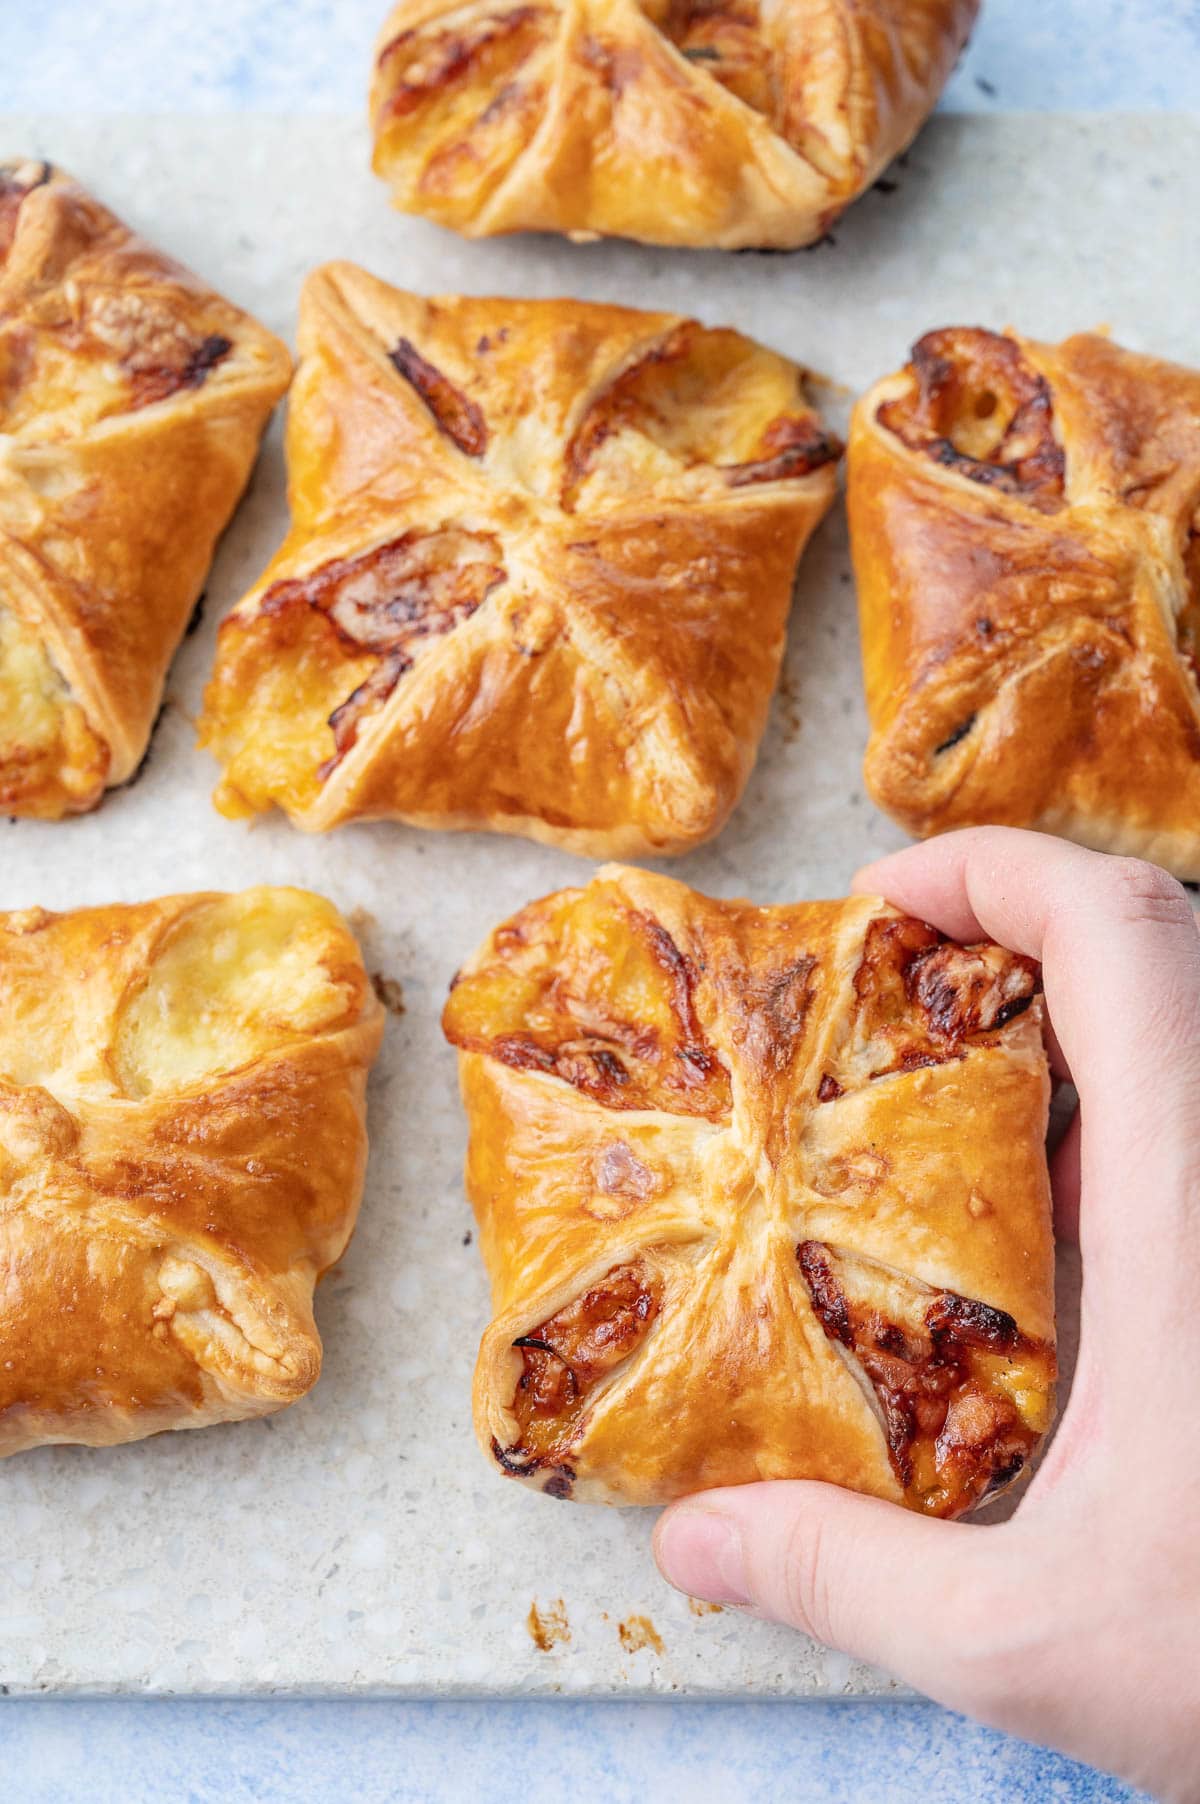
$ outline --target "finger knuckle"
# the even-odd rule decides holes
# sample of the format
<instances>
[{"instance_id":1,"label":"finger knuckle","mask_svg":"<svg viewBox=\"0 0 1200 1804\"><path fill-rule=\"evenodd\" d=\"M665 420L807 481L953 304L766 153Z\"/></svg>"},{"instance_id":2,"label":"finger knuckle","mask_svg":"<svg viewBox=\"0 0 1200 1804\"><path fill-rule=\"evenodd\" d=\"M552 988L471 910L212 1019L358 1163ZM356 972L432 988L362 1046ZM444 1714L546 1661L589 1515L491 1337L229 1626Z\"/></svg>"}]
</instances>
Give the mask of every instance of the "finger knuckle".
<instances>
[{"instance_id":1,"label":"finger knuckle","mask_svg":"<svg viewBox=\"0 0 1200 1804\"><path fill-rule=\"evenodd\" d=\"M1190 925L1193 919L1191 905L1181 884L1158 866L1133 858L1115 857L1105 861L1104 890L1106 903L1122 921L1129 924Z\"/></svg>"},{"instance_id":2,"label":"finger knuckle","mask_svg":"<svg viewBox=\"0 0 1200 1804\"><path fill-rule=\"evenodd\" d=\"M828 1538L822 1535L820 1521L801 1514L790 1525L783 1548L783 1602L787 1620L822 1644L834 1647L842 1647L841 1616L836 1603L839 1593L834 1557Z\"/></svg>"}]
</instances>

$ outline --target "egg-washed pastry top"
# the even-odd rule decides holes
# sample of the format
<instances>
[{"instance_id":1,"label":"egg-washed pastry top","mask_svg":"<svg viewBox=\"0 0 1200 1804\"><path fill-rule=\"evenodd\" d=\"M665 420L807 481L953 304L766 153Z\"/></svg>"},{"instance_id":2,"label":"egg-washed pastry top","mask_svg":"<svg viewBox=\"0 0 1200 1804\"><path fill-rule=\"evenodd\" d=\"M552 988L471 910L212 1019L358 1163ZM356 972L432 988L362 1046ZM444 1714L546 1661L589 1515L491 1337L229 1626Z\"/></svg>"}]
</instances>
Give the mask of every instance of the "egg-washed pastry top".
<instances>
[{"instance_id":1,"label":"egg-washed pastry top","mask_svg":"<svg viewBox=\"0 0 1200 1804\"><path fill-rule=\"evenodd\" d=\"M297 1400L318 1378L322 1351L312 1312L313 1284L343 1252L355 1224L366 1158L365 1083L381 1039L383 1017L350 932L329 902L300 890L259 888L236 895L201 894L52 914L37 908L0 915L0 1456L50 1442L117 1443L158 1432L262 1415Z\"/></svg>"},{"instance_id":2,"label":"egg-washed pastry top","mask_svg":"<svg viewBox=\"0 0 1200 1804\"><path fill-rule=\"evenodd\" d=\"M849 512L871 733L864 774L871 796L913 834L922 836L965 825L995 823L1040 828L1104 850L1146 857L1185 879L1200 880L1200 372L1127 351L1099 334L1081 333L1055 346L975 328L945 328L925 335L905 369L877 384L856 406L849 451Z\"/></svg>"},{"instance_id":3,"label":"egg-washed pastry top","mask_svg":"<svg viewBox=\"0 0 1200 1804\"><path fill-rule=\"evenodd\" d=\"M647 871L607 867L586 887L536 901L497 929L455 980L443 1023L457 1049L470 1135L467 1176L496 1309L480 1348L473 1392L477 1435L496 1469L555 1497L651 1505L703 1488L775 1478L824 1479L944 1517L958 1514L1023 1471L1052 1417L1055 1373L1052 1240L1044 1142L1049 1090L1036 966L991 944L962 947L873 897L766 908L711 899Z\"/></svg>"},{"instance_id":4,"label":"egg-washed pastry top","mask_svg":"<svg viewBox=\"0 0 1200 1804\"><path fill-rule=\"evenodd\" d=\"M56 818L88 809L138 769L160 704L167 667L200 595L215 546L250 475L262 429L290 377L286 348L246 314L136 236L64 172L40 161L0 161L0 814Z\"/></svg>"},{"instance_id":5,"label":"egg-washed pastry top","mask_svg":"<svg viewBox=\"0 0 1200 1804\"><path fill-rule=\"evenodd\" d=\"M387 181L396 205L473 236L526 230L566 232L577 238L613 235L679 246L792 248L815 241L911 140L933 107L976 19L977 0L604 0L402 0L389 15L377 43L370 99L375 171Z\"/></svg>"},{"instance_id":6,"label":"egg-washed pastry top","mask_svg":"<svg viewBox=\"0 0 1200 1804\"><path fill-rule=\"evenodd\" d=\"M200 736L225 767L215 802L234 817L280 806L299 827L318 831L359 817L519 833L591 855L678 851L716 833L739 797L757 753L782 655L796 561L834 496L838 446L809 404L797 365L739 335L672 315L569 300L421 299L341 263L313 273L303 291L299 335L302 360L290 401L287 440L293 529L263 576L222 625Z\"/></svg>"}]
</instances>

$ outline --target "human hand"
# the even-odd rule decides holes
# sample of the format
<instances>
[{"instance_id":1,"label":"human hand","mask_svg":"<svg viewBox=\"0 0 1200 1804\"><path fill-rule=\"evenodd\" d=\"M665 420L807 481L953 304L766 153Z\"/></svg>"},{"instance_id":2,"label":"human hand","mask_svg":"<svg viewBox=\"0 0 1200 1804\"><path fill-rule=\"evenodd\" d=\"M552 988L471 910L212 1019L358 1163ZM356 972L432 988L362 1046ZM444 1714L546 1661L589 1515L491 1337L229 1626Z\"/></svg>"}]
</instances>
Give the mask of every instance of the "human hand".
<instances>
[{"instance_id":1,"label":"human hand","mask_svg":"<svg viewBox=\"0 0 1200 1804\"><path fill-rule=\"evenodd\" d=\"M793 1625L829 1645L885 1667L943 1704L1112 1770L1168 1799L1200 1800L1200 1537L1195 1527L1200 1471L1200 938L1183 888L1152 865L1099 855L1038 834L995 828L954 833L884 859L859 873L854 888L879 894L962 942L989 938L1042 961L1053 1067L1077 1087L1081 1107L1052 1164L1058 1236L1081 1242L1081 1341L1073 1388L1054 1442L1011 1520L992 1527L934 1521L823 1483L781 1481L708 1492L673 1504L656 1525L655 1553L664 1577L689 1594Z\"/></svg>"}]
</instances>

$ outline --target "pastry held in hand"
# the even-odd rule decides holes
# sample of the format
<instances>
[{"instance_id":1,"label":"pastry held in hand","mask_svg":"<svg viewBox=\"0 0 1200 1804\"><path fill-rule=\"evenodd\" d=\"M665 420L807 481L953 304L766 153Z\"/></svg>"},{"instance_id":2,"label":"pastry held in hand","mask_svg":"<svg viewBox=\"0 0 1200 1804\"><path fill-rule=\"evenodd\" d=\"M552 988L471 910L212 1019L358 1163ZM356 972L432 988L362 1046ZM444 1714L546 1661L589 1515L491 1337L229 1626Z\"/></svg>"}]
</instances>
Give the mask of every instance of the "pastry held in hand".
<instances>
[{"instance_id":1,"label":"pastry held in hand","mask_svg":"<svg viewBox=\"0 0 1200 1804\"><path fill-rule=\"evenodd\" d=\"M586 887L536 901L496 931L459 975L444 1013L445 1033L457 1047L470 1135L467 1182L493 1287L495 1319L483 1337L474 1388L476 1433L499 1469L557 1497L656 1505L693 1490L770 1478L825 1479L944 1517L959 1513L1021 1472L1051 1420L1055 1377L1052 1244L1044 1142L1049 1090L1036 966L991 944L962 948L873 898L769 908L708 899L667 878L610 866Z\"/></svg>"},{"instance_id":2,"label":"pastry held in hand","mask_svg":"<svg viewBox=\"0 0 1200 1804\"><path fill-rule=\"evenodd\" d=\"M792 248L815 241L911 140L931 110L979 12L976 0L644 0L477 0L401 0L388 17L377 46L371 94L375 171L388 182L396 205L474 236L528 230L619 236L670 245Z\"/></svg>"},{"instance_id":3,"label":"pastry held in hand","mask_svg":"<svg viewBox=\"0 0 1200 1804\"><path fill-rule=\"evenodd\" d=\"M396 291L349 265L332 265L307 279L300 312L301 365L290 401L287 439L293 527L275 560L222 627L200 735L226 768L216 805L232 816L279 806L309 831L364 817L519 833L588 854L676 852L716 833L739 797L754 761L782 655L796 561L833 497L838 447L806 401L799 368L731 331L711 330L677 316L576 302L421 298Z\"/></svg>"},{"instance_id":4,"label":"pastry held in hand","mask_svg":"<svg viewBox=\"0 0 1200 1804\"><path fill-rule=\"evenodd\" d=\"M254 321L134 235L67 175L40 162L0 162L0 814L56 818L90 808L135 771L147 747L168 666L202 589L216 543L248 479L264 425L288 381L291 363L284 347Z\"/></svg>"},{"instance_id":5,"label":"pastry held in hand","mask_svg":"<svg viewBox=\"0 0 1200 1804\"><path fill-rule=\"evenodd\" d=\"M353 938L329 902L296 889L253 889L239 895L202 894L53 915L36 908L0 918L0 1456L50 1442L117 1443L157 1432L263 1415L300 1398L318 1378L322 1348L312 1315L313 1284L343 1252L355 1224L366 1158L365 1083L382 1034L382 1017Z\"/></svg>"},{"instance_id":6,"label":"pastry held in hand","mask_svg":"<svg viewBox=\"0 0 1200 1804\"><path fill-rule=\"evenodd\" d=\"M970 824L998 823L1041 828L1104 850L1144 856L1192 880L1200 871L1200 373L1126 351L1099 335L1080 334L1055 347L976 329L948 328L923 337L906 369L875 386L856 408L849 452L849 511L872 734L864 768L875 801L918 837Z\"/></svg>"}]
</instances>

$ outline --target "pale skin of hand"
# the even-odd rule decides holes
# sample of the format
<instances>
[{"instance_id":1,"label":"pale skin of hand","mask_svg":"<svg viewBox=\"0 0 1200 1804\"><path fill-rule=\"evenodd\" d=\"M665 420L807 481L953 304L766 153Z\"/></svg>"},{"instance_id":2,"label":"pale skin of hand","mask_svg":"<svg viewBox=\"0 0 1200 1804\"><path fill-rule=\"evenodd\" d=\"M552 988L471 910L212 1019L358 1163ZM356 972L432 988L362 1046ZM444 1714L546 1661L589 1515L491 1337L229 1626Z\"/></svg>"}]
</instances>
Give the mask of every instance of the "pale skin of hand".
<instances>
[{"instance_id":1,"label":"pale skin of hand","mask_svg":"<svg viewBox=\"0 0 1200 1804\"><path fill-rule=\"evenodd\" d=\"M1038 834L995 828L954 833L887 858L859 872L854 889L879 894L962 942L988 938L1042 961L1052 1065L1080 1091L1080 1110L1052 1165L1058 1236L1079 1239L1083 1271L1080 1350L1072 1391L1054 1442L1009 1522L990 1526L939 1522L822 1483L782 1481L708 1492L670 1506L657 1523L654 1552L665 1578L691 1595L795 1626L826 1644L886 1668L930 1697L985 1722L1110 1770L1167 1800L1200 1800L1200 1055L1200 938L1184 889L1152 865L1095 854Z\"/></svg>"}]
</instances>

